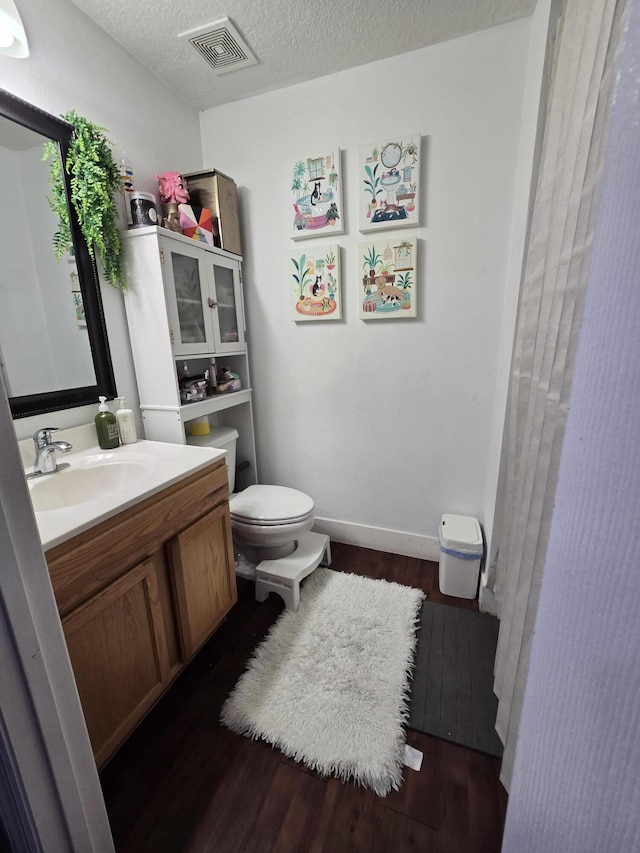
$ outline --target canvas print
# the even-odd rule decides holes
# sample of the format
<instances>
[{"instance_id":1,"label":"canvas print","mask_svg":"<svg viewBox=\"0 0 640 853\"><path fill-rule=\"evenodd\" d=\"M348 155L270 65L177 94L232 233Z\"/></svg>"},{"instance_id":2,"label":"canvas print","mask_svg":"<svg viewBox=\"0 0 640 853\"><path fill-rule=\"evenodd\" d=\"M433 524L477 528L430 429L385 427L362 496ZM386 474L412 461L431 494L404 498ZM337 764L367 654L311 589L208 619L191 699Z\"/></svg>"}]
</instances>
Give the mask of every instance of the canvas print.
<instances>
[{"instance_id":1,"label":"canvas print","mask_svg":"<svg viewBox=\"0 0 640 853\"><path fill-rule=\"evenodd\" d=\"M419 222L420 182L420 134L398 137L382 137L378 142L359 149L360 168L359 183L359 231L364 232L380 230L393 227L417 226Z\"/></svg>"},{"instance_id":2,"label":"canvas print","mask_svg":"<svg viewBox=\"0 0 640 853\"><path fill-rule=\"evenodd\" d=\"M417 241L415 237L407 239L398 239L386 241L378 241L360 244L359 251L361 283L360 314L361 319L408 318L417 316L416 303L416 255Z\"/></svg>"},{"instance_id":3,"label":"canvas print","mask_svg":"<svg viewBox=\"0 0 640 853\"><path fill-rule=\"evenodd\" d=\"M330 234L341 234L344 229L344 218L342 204L342 184L340 168L340 151L339 149L296 160L293 165L290 177L291 185L291 238L298 239Z\"/></svg>"},{"instance_id":4,"label":"canvas print","mask_svg":"<svg viewBox=\"0 0 640 853\"><path fill-rule=\"evenodd\" d=\"M305 249L290 258L290 277L294 321L342 319L342 307L340 283L339 245L332 244Z\"/></svg>"}]
</instances>

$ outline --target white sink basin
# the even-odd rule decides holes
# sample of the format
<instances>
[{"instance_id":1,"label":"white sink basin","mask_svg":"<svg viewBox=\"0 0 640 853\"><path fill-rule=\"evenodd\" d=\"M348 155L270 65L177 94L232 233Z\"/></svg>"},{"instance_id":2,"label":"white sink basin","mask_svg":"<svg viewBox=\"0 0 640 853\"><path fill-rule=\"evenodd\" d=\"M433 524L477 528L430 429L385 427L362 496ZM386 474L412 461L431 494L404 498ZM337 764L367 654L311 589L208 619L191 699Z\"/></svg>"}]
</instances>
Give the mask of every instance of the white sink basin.
<instances>
[{"instance_id":1,"label":"white sink basin","mask_svg":"<svg viewBox=\"0 0 640 853\"><path fill-rule=\"evenodd\" d=\"M227 451L208 447L196 447L143 440L108 451L86 442L85 436L91 437L95 443L95 429L92 424L87 427L79 427L60 434L60 438L67 440L74 446L72 452L58 455L58 464L69 463L70 467L27 481L42 545L45 551L111 517L224 457ZM24 441L26 457L32 459L32 442Z\"/></svg>"},{"instance_id":2,"label":"white sink basin","mask_svg":"<svg viewBox=\"0 0 640 853\"><path fill-rule=\"evenodd\" d=\"M93 501L99 501L108 495L126 493L133 484L143 482L145 477L151 473L158 463L153 456L142 453L119 458L116 454L105 453L92 455L77 460L73 466L29 481L29 485L32 503L36 513L62 509Z\"/></svg>"}]
</instances>

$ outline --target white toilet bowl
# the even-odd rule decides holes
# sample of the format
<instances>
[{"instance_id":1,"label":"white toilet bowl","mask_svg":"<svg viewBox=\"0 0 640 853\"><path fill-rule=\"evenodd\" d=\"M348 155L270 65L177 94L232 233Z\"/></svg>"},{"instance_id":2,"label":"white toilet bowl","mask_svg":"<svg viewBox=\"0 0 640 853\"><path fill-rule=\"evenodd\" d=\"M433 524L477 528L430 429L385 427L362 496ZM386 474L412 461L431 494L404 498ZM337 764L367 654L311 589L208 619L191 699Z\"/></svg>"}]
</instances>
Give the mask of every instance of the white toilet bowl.
<instances>
[{"instance_id":1,"label":"white toilet bowl","mask_svg":"<svg viewBox=\"0 0 640 853\"><path fill-rule=\"evenodd\" d=\"M290 610L297 610L300 602L300 583L324 561L331 565L330 541L328 535L311 532L315 517L314 501L301 491L285 487L268 485L252 485L238 493L234 493L237 431L229 427L216 427L207 438L212 445L227 450L226 462L228 470L230 498L229 503L233 538L236 551L236 575L256 582L256 599L263 602L271 591L281 596Z\"/></svg>"},{"instance_id":2,"label":"white toilet bowl","mask_svg":"<svg viewBox=\"0 0 640 853\"><path fill-rule=\"evenodd\" d=\"M299 539L312 528L314 521L314 502L309 496L297 490L285 487L268 485L252 485L241 492L231 496L230 503L231 522L234 539L240 551L250 560L256 563L266 560L275 560L292 554L295 550Z\"/></svg>"}]
</instances>

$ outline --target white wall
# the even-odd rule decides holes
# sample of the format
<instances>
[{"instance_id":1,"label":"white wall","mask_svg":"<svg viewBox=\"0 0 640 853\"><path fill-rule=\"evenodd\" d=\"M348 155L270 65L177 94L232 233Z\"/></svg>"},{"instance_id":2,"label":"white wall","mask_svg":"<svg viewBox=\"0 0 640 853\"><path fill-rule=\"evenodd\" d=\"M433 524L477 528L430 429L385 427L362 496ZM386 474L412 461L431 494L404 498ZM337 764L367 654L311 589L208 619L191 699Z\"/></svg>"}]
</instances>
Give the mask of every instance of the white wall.
<instances>
[{"instance_id":1,"label":"white wall","mask_svg":"<svg viewBox=\"0 0 640 853\"><path fill-rule=\"evenodd\" d=\"M492 525L499 414L505 408L499 389L504 386L505 352L510 350L517 282L506 275L513 267L511 221L521 202L514 195L522 182L521 115L525 95L531 22L526 20L206 112L201 118L202 156L196 115L70 3L35 0L22 10L33 56L21 63L0 56L0 71L5 88L56 115L72 108L108 128L117 155L124 148L135 167L137 188L154 191L156 171L199 168L204 162L232 175L239 185L245 256L246 299L252 357L260 479L304 488L315 497L318 515L331 521L343 539L436 558L435 536L442 511L469 513ZM357 198L353 188L358 146L378 138L378 126L371 121L372 102L382 111L399 96L408 104L405 123L392 119L399 133L422 133L424 206L419 230L418 319L367 323L358 320L356 298L358 243L367 239L357 232ZM341 237L345 319L338 323L296 325L289 320L288 258L301 244L288 239L288 181L291 161L312 146L342 147L347 230ZM106 285L102 289L118 389L136 409L138 403L121 295ZM56 426L70 427L92 419L93 406L55 413ZM31 435L41 418L16 421L18 437ZM332 122L320 119L330 109Z\"/></svg>"},{"instance_id":2,"label":"white wall","mask_svg":"<svg viewBox=\"0 0 640 853\"><path fill-rule=\"evenodd\" d=\"M31 0L19 6L29 41L32 56L20 61L0 55L0 80L3 88L54 115L59 115L72 109L107 129L117 160L124 149L134 168L138 190L156 192L155 173L163 171L201 168L198 114L160 82L68 0ZM137 409L138 399L121 294L106 284L102 290L118 393L126 395L133 408ZM84 407L56 413L48 418L55 426L68 427L89 422L97 411L97 407ZM19 439L28 436L43 422L41 417L21 419L15 422Z\"/></svg>"},{"instance_id":3,"label":"white wall","mask_svg":"<svg viewBox=\"0 0 640 853\"><path fill-rule=\"evenodd\" d=\"M233 176L240 188L245 264L245 295L251 352L260 479L304 489L315 498L318 516L351 524L339 528L341 538L401 552L437 556L434 537L443 511L487 517L486 486L494 439L497 375L505 370L502 341L513 339L513 310L505 321L505 305L517 299L518 280L507 281L530 21L518 22L202 113L203 163ZM358 244L372 238L358 234L356 186L359 146L377 139L382 121L389 132L422 134L424 206L418 233L418 319L364 323L358 317ZM303 245L289 239L289 172L295 159L325 147L341 147L347 231L334 239L342 246L344 321L295 325L290 319L288 258ZM406 104L406 117L398 118L398 99Z\"/></svg>"}]
</instances>

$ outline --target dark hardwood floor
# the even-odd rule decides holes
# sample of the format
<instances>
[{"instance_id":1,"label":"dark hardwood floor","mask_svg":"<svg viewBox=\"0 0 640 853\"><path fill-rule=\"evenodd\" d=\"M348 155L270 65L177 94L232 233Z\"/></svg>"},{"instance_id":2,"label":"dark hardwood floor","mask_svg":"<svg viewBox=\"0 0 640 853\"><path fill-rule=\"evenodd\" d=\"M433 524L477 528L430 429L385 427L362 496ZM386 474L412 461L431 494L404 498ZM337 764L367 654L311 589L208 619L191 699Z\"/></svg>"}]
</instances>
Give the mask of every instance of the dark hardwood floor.
<instances>
[{"instance_id":1,"label":"dark hardwood floor","mask_svg":"<svg viewBox=\"0 0 640 853\"><path fill-rule=\"evenodd\" d=\"M409 729L406 742L425 753L420 773L405 768L402 790L383 798L355 785L320 777L264 743L231 733L218 722L219 709L244 668L247 659L284 607L280 599L272 595L261 605L253 600L253 584L239 579L239 600L227 619L102 772L101 778L117 853L356 853L404 853L411 850L438 853L496 853L500 850L507 797L498 779L500 760ZM436 563L332 543L333 568L421 587L431 601L472 608L478 603L445 597L438 591Z\"/></svg>"}]
</instances>

